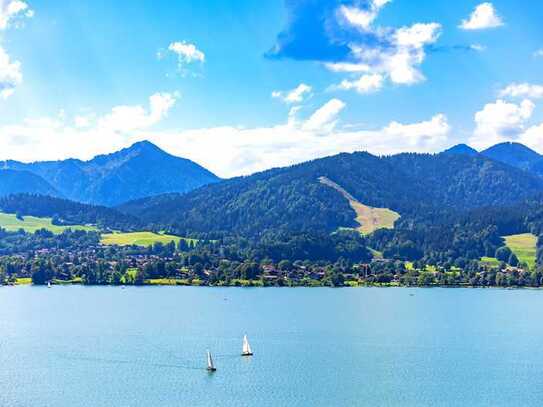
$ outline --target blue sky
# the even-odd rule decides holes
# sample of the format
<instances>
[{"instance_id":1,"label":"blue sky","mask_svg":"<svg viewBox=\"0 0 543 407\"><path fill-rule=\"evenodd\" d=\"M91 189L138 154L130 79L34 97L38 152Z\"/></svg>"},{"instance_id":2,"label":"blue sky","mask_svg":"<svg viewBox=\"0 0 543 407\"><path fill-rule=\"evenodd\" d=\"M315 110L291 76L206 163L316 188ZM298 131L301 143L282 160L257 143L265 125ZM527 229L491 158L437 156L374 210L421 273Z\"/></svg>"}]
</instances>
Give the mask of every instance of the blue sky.
<instances>
[{"instance_id":1,"label":"blue sky","mask_svg":"<svg viewBox=\"0 0 543 407\"><path fill-rule=\"evenodd\" d=\"M479 149L504 140L521 141L543 153L543 115L541 111L543 50L543 3L533 0L520 3L512 0L478 1L416 0L282 0L261 2L252 0L162 1L104 1L0 0L0 159L13 158L26 161L72 157L87 159L95 154L109 152L141 139L149 139L173 154L189 157L223 176L233 176L344 151L367 150L380 155L405 151L435 152L459 142L468 142Z\"/></svg>"}]
</instances>

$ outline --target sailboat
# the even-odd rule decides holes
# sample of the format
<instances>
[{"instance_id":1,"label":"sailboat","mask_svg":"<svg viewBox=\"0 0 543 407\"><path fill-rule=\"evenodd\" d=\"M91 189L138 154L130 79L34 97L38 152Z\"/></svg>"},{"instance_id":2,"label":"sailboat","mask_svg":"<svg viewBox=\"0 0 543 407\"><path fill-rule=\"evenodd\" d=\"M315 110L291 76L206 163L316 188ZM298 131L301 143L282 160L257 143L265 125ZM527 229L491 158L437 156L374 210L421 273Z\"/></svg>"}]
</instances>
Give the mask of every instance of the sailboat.
<instances>
[{"instance_id":1,"label":"sailboat","mask_svg":"<svg viewBox=\"0 0 543 407\"><path fill-rule=\"evenodd\" d=\"M242 356L252 356L253 354L248 340L247 335L244 335L243 339Z\"/></svg>"},{"instance_id":2,"label":"sailboat","mask_svg":"<svg viewBox=\"0 0 543 407\"><path fill-rule=\"evenodd\" d=\"M52 287L50 280L47 284L47 287L50 288Z\"/></svg>"},{"instance_id":3,"label":"sailboat","mask_svg":"<svg viewBox=\"0 0 543 407\"><path fill-rule=\"evenodd\" d=\"M212 357L210 352L208 349L207 354L207 369L209 372L213 372L217 370L214 365Z\"/></svg>"}]
</instances>

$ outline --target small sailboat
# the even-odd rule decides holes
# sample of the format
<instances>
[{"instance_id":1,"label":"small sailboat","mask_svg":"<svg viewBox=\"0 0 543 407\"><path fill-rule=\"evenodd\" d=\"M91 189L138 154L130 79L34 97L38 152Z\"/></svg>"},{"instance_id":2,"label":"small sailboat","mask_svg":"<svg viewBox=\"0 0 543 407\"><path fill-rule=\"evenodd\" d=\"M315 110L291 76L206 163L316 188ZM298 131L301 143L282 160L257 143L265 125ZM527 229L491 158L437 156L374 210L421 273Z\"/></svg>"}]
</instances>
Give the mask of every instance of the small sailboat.
<instances>
[{"instance_id":1,"label":"small sailboat","mask_svg":"<svg viewBox=\"0 0 543 407\"><path fill-rule=\"evenodd\" d=\"M252 356L253 354L248 340L247 335L244 335L243 339L242 356Z\"/></svg>"},{"instance_id":2,"label":"small sailboat","mask_svg":"<svg viewBox=\"0 0 543 407\"><path fill-rule=\"evenodd\" d=\"M207 354L207 371L210 372L214 372L217 370L214 365L212 357L210 352L208 349Z\"/></svg>"},{"instance_id":3,"label":"small sailboat","mask_svg":"<svg viewBox=\"0 0 543 407\"><path fill-rule=\"evenodd\" d=\"M50 288L52 287L50 280L47 284L47 287Z\"/></svg>"}]
</instances>

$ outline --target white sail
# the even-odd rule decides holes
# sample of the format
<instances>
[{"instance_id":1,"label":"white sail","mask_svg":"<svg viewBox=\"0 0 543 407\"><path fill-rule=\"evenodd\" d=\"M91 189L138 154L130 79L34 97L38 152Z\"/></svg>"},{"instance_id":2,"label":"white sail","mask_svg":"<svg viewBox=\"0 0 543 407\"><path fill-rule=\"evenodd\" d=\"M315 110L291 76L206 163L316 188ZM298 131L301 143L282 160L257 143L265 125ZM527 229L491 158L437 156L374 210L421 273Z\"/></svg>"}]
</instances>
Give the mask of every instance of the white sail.
<instances>
[{"instance_id":1,"label":"white sail","mask_svg":"<svg viewBox=\"0 0 543 407\"><path fill-rule=\"evenodd\" d=\"M214 365L212 357L210 351L207 351L207 359L208 365L207 369L211 371L217 370L216 369Z\"/></svg>"},{"instance_id":2,"label":"white sail","mask_svg":"<svg viewBox=\"0 0 543 407\"><path fill-rule=\"evenodd\" d=\"M248 340L247 335L244 335L243 340L243 345L242 354L245 355L252 355L252 353L250 345Z\"/></svg>"}]
</instances>

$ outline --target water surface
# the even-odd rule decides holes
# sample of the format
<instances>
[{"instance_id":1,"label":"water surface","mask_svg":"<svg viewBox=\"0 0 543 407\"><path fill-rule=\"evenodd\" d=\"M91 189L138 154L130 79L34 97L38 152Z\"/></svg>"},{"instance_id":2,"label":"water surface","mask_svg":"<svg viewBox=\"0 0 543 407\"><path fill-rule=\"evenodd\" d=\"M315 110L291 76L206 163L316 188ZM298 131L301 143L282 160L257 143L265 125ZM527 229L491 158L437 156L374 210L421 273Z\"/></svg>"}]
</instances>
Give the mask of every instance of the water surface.
<instances>
[{"instance_id":1,"label":"water surface","mask_svg":"<svg viewBox=\"0 0 543 407\"><path fill-rule=\"evenodd\" d=\"M543 328L541 321L543 290L365 288L355 289L298 288L264 289L178 287L145 287L137 288L68 286L64 287L0 287L0 407L201 406L511 406L540 406L543 402ZM214 353L218 371L210 376L205 370L205 353L208 348ZM255 355L251 358L240 357L242 337L247 332Z\"/></svg>"}]
</instances>

